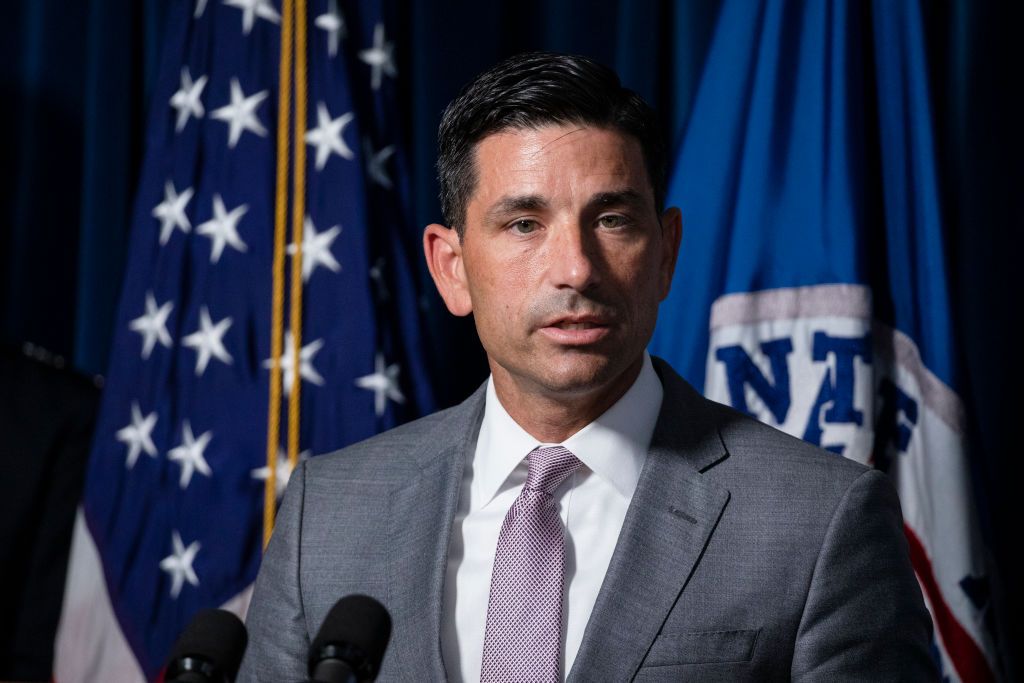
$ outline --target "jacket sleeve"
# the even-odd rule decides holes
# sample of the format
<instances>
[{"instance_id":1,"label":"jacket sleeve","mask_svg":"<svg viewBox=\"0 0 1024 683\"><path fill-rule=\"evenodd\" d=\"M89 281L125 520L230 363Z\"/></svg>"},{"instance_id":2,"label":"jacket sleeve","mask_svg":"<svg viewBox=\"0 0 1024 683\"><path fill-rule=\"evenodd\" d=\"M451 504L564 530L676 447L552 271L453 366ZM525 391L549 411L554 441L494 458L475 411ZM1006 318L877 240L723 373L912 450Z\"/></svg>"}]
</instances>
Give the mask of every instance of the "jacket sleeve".
<instances>
[{"instance_id":1,"label":"jacket sleeve","mask_svg":"<svg viewBox=\"0 0 1024 683\"><path fill-rule=\"evenodd\" d=\"M910 560L898 497L888 477L878 470L868 470L855 479L836 508L818 557L796 638L791 673L794 680L938 681L938 673L930 652L932 628Z\"/></svg>"},{"instance_id":2,"label":"jacket sleeve","mask_svg":"<svg viewBox=\"0 0 1024 683\"><path fill-rule=\"evenodd\" d=\"M294 472L276 518L275 528L263 558L246 618L249 640L247 649L237 678L239 682L291 683L307 680L307 659L310 642L300 586L301 536L305 486L305 463L300 463Z\"/></svg>"}]
</instances>

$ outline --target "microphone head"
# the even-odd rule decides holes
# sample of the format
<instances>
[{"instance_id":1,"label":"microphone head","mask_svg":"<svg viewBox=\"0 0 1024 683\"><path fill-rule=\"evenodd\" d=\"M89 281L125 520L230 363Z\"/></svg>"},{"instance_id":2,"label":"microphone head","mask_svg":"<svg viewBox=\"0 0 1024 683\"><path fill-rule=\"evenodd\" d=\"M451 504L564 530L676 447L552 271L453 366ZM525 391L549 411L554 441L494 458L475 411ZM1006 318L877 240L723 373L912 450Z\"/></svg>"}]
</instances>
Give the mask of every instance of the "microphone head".
<instances>
[{"instance_id":1,"label":"microphone head","mask_svg":"<svg viewBox=\"0 0 1024 683\"><path fill-rule=\"evenodd\" d=\"M391 634L391 618L385 607L375 599L364 595L349 595L338 600L328 613L310 649L309 670L312 676L318 664L328 659L338 659L346 662L360 681L373 681L377 675Z\"/></svg>"},{"instance_id":2,"label":"microphone head","mask_svg":"<svg viewBox=\"0 0 1024 683\"><path fill-rule=\"evenodd\" d=\"M247 632L241 620L233 613L219 609L205 609L198 612L176 641L169 658L165 680L172 681L185 674L189 680L230 681L235 680L247 643Z\"/></svg>"}]
</instances>

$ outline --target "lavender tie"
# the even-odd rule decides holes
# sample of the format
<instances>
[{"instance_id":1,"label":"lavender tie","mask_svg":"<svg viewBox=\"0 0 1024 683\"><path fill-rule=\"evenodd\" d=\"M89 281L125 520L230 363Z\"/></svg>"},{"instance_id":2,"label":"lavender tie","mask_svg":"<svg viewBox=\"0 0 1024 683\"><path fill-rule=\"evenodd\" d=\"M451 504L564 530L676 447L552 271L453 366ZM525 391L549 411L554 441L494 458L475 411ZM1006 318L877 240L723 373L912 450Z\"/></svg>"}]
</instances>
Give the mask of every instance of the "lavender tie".
<instances>
[{"instance_id":1,"label":"lavender tie","mask_svg":"<svg viewBox=\"0 0 1024 683\"><path fill-rule=\"evenodd\" d=\"M555 682L560 680L560 655L564 561L563 525L551 493L582 464L570 451L560 446L535 449L528 457L529 470L526 483L507 514L500 532L492 573L481 672L481 683Z\"/></svg>"}]
</instances>

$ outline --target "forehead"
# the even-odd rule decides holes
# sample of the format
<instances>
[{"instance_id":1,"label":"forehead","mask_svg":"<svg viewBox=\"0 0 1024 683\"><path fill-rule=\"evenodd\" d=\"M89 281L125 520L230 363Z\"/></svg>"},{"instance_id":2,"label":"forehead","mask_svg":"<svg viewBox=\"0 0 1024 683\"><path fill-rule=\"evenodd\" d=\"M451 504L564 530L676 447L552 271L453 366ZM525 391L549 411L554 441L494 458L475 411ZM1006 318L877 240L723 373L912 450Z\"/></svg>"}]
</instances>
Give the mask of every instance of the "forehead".
<instances>
[{"instance_id":1,"label":"forehead","mask_svg":"<svg viewBox=\"0 0 1024 683\"><path fill-rule=\"evenodd\" d=\"M611 129L574 125L551 125L538 128L508 129L487 136L477 144L475 152L476 187L469 204L485 204L510 194L526 194L573 199L592 193L630 189L644 196L652 193L639 143L633 137Z\"/></svg>"}]
</instances>

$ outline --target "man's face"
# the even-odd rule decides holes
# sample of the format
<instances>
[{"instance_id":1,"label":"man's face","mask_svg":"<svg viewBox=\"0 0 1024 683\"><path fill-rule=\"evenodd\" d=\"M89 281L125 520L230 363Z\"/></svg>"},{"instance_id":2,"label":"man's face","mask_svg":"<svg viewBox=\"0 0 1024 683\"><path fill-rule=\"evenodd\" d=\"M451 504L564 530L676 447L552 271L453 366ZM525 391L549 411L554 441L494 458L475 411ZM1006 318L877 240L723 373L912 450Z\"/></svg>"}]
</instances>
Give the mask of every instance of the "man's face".
<instances>
[{"instance_id":1,"label":"man's face","mask_svg":"<svg viewBox=\"0 0 1024 683\"><path fill-rule=\"evenodd\" d=\"M484 138L476 147L477 186L467 206L465 233L460 245L454 238L447 242L455 252L450 289L438 282L450 310L458 315L472 312L498 388L507 387L516 392L549 396L598 395L606 391L624 391L632 381L655 325L658 304L668 293L679 240L679 212L673 209L659 219L638 141L614 131L588 127L551 125L534 130L508 130Z\"/></svg>"}]
</instances>

